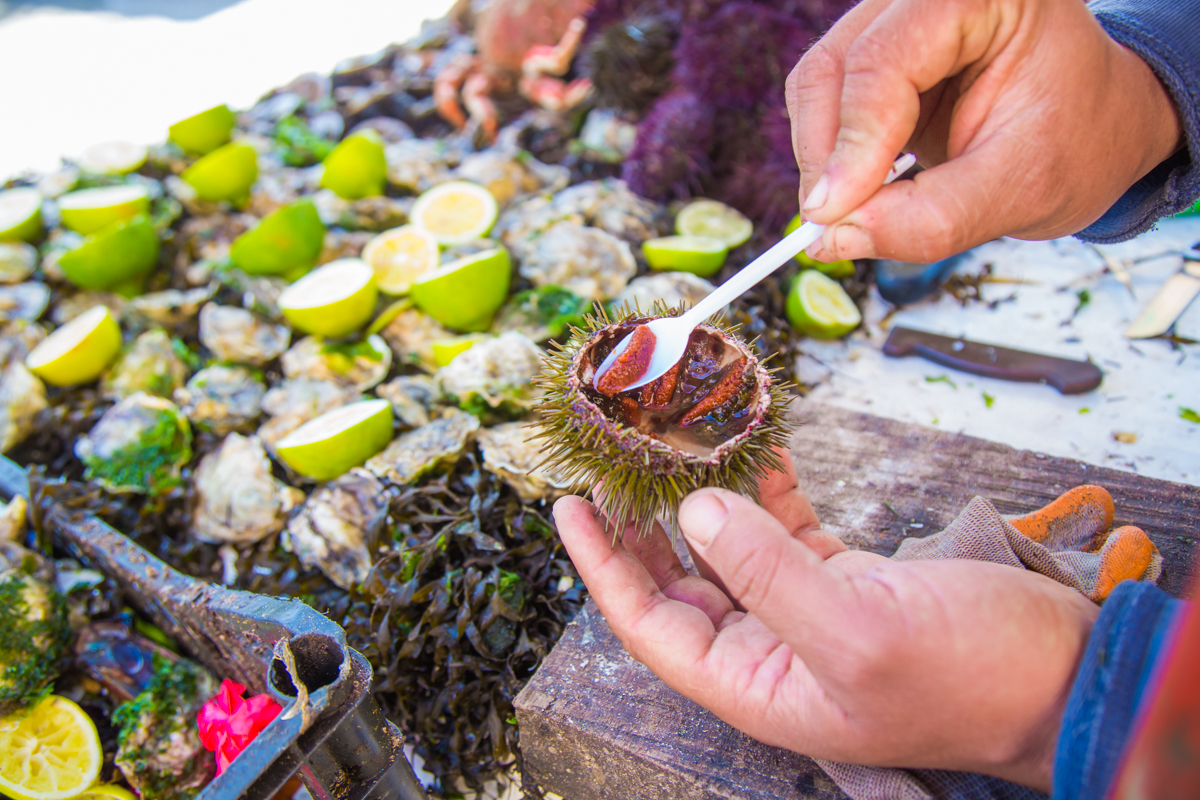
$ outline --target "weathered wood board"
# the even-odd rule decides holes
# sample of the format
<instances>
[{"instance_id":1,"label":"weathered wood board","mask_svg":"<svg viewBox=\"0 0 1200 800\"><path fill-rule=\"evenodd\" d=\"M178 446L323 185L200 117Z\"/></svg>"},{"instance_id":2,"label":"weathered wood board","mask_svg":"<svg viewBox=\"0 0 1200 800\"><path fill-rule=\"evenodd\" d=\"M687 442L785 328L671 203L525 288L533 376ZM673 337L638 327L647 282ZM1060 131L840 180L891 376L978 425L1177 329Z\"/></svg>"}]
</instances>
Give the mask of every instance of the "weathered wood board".
<instances>
[{"instance_id":1,"label":"weathered wood board","mask_svg":"<svg viewBox=\"0 0 1200 800\"><path fill-rule=\"evenodd\" d=\"M530 772L544 788L571 800L654 800L838 798L845 797L810 759L755 742L673 691L628 656L590 601L516 701L522 752ZM1067 489L1086 482L1102 485L1112 493L1117 509L1116 523L1141 525L1164 554L1164 572L1159 585L1175 595L1185 594L1195 574L1195 544L1200 534L1200 487L1175 484L1012 448L1000 444L802 401L793 413L802 424L791 448L798 474L825 526L853 547L891 554L904 537L940 531L976 494L990 499L1002 513L1016 514L1040 507Z\"/></svg>"}]
</instances>

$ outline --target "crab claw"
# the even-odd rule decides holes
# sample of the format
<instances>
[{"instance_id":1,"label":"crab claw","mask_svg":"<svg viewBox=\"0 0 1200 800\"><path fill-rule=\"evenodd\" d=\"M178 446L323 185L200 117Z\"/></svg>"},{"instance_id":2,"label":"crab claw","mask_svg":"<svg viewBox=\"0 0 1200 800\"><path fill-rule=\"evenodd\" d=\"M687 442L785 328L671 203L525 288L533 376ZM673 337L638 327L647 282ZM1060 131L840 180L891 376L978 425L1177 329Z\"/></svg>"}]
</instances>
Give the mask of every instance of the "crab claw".
<instances>
[{"instance_id":1,"label":"crab claw","mask_svg":"<svg viewBox=\"0 0 1200 800\"><path fill-rule=\"evenodd\" d=\"M438 114L444 119L461 130L467 124L467 118L458 102L459 89L471 74L477 72L478 62L475 56L464 54L453 58L434 78L433 95Z\"/></svg>"},{"instance_id":2,"label":"crab claw","mask_svg":"<svg viewBox=\"0 0 1200 800\"><path fill-rule=\"evenodd\" d=\"M569 84L559 79L543 75L535 78L523 77L520 83L520 92L531 102L543 108L554 111L573 108L585 100L591 92L592 82L587 78L576 79Z\"/></svg>"},{"instance_id":3,"label":"crab claw","mask_svg":"<svg viewBox=\"0 0 1200 800\"><path fill-rule=\"evenodd\" d=\"M490 96L493 85L491 80L484 72L480 71L469 76L464 83L462 93L462 99L472 120L478 120L484 132L489 143L495 140L498 128L498 112Z\"/></svg>"},{"instance_id":4,"label":"crab claw","mask_svg":"<svg viewBox=\"0 0 1200 800\"><path fill-rule=\"evenodd\" d=\"M582 16L572 19L559 42L553 46L540 45L532 47L528 50L521 63L522 76L526 79L532 80L544 75L562 76L566 74L580 46L586 27L586 21Z\"/></svg>"}]
</instances>

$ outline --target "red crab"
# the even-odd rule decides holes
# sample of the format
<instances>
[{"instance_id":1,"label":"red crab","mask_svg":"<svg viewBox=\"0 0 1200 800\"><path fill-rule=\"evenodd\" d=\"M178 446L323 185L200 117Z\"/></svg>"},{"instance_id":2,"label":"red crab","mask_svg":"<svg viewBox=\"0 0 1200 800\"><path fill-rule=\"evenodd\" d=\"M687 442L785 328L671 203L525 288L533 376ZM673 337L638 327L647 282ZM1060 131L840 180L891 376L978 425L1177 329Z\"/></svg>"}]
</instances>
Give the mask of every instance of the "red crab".
<instances>
[{"instance_id":1,"label":"red crab","mask_svg":"<svg viewBox=\"0 0 1200 800\"><path fill-rule=\"evenodd\" d=\"M491 96L517 90L535 105L554 110L573 107L583 100L591 90L591 81L583 78L567 83L560 78L567 72L580 44L586 27L585 17L595 0L493 0L481 13L475 31L477 55L458 56L435 78L434 95L440 116L462 129L469 121L459 104L459 89L469 118L479 123L490 141L494 140L498 125L497 112Z\"/></svg>"}]
</instances>

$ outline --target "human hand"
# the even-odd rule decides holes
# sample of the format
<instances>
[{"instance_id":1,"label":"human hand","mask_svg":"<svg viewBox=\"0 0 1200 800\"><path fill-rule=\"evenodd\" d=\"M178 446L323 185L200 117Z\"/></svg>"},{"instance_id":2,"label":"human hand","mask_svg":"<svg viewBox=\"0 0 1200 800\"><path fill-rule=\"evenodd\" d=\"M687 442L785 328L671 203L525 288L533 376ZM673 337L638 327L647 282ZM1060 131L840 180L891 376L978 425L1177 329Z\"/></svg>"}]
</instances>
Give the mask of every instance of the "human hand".
<instances>
[{"instance_id":1,"label":"human hand","mask_svg":"<svg viewBox=\"0 0 1200 800\"><path fill-rule=\"evenodd\" d=\"M708 489L692 493L680 508L680 525L693 554L713 580L686 574L660 526L645 540L628 528L616 546L590 503L575 496L558 500L554 512L559 533L592 597L628 651L670 686L758 740L818 758L871 765L956 769L990 774L1048 791L1058 726L1073 677L1098 609L1084 597L1044 576L996 564L964 560L895 562L871 553L850 550L820 526L812 506L797 484L788 454L780 452L789 471L770 475L759 488L762 505L724 490Z\"/></svg>"},{"instance_id":2,"label":"human hand","mask_svg":"<svg viewBox=\"0 0 1200 800\"><path fill-rule=\"evenodd\" d=\"M1077 232L1099 218L1132 185L1179 148L1182 136L1178 113L1164 86L1139 57L1110 38L1080 0L865 0L851 10L805 54L787 80L786 94L801 177L801 203L806 218L830 226L809 254L823 260L881 257L914 262L933 262L1002 235L1042 240ZM879 188L897 153L913 150L927 170L911 180Z\"/></svg>"}]
</instances>

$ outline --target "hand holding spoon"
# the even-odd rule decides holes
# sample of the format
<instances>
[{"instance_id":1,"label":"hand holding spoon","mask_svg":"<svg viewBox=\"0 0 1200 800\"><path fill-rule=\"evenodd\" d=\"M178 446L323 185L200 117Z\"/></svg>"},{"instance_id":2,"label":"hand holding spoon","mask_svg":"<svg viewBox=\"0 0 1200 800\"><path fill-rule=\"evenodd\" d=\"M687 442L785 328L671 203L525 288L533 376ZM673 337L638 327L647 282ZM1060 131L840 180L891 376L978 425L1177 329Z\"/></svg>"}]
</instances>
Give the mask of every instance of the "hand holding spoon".
<instances>
[{"instance_id":1,"label":"hand holding spoon","mask_svg":"<svg viewBox=\"0 0 1200 800\"><path fill-rule=\"evenodd\" d=\"M697 325L715 314L819 239L826 226L806 221L800 227L762 254L681 316L660 318L639 326L621 341L604 360L595 374L593 384L596 389L609 396L640 387L657 379L669 371L684 355L690 335ZM897 159L883 182L886 186L916 165L916 155L904 154ZM608 373L619 360L620 365L616 372Z\"/></svg>"}]
</instances>

